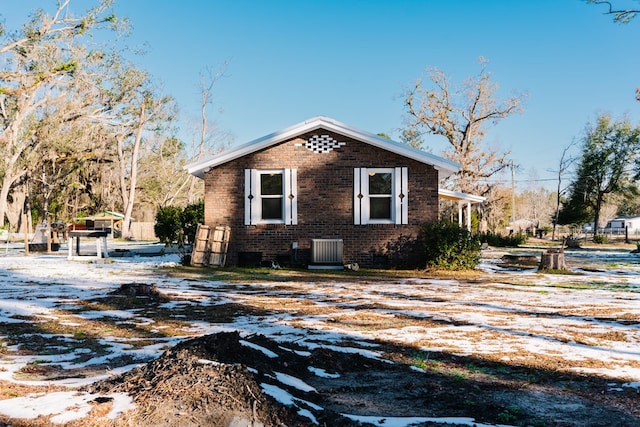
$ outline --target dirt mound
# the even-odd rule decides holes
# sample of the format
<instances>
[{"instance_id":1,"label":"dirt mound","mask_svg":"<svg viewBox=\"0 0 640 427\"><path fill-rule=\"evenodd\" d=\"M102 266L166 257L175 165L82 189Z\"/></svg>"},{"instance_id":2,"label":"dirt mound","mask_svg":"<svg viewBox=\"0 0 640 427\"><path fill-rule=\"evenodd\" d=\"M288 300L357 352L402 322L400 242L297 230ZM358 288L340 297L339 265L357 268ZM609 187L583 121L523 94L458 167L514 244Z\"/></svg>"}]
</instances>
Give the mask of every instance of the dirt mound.
<instances>
[{"instance_id":1,"label":"dirt mound","mask_svg":"<svg viewBox=\"0 0 640 427\"><path fill-rule=\"evenodd\" d=\"M296 380L311 374L303 362L305 358L296 354L294 349L284 349L263 337L253 336L250 341L241 339L238 333L232 332L205 336L184 342L165 352L160 358L117 377L92 384L85 391L105 393L125 392L134 397L137 409L128 415L127 422L137 426L262 426L301 426L314 425L319 422L318 418L328 425L355 425L349 420L329 411L321 411L317 419L312 413L320 409L310 401L317 400L317 394L309 387L296 385Z\"/></svg>"},{"instance_id":2,"label":"dirt mound","mask_svg":"<svg viewBox=\"0 0 640 427\"><path fill-rule=\"evenodd\" d=\"M122 295L131 297L142 296L148 296L158 298L162 298L166 299L160 292L156 285L154 285L143 283L124 283L116 290L110 293L113 295Z\"/></svg>"},{"instance_id":3,"label":"dirt mound","mask_svg":"<svg viewBox=\"0 0 640 427\"><path fill-rule=\"evenodd\" d=\"M117 420L116 425L155 426L218 426L222 427L289 426L358 426L370 425L341 414L376 416L378 424L387 417L421 417L420 426L447 426L442 417L466 417L477 422L516 425L542 425L546 427L605 426L627 427L637 424L637 418L628 412L637 396L630 396L629 405L620 405L624 401L608 402L592 392L607 386L603 379L581 391L586 385L578 378L556 378L552 372L532 383L524 369L522 383L502 381L490 374L492 367L478 365L475 369L488 372L473 378L456 378L434 369L418 372L402 363L391 363L344 350L319 348L309 351L290 342L280 343L260 335L241 338L237 331L210 335L186 341L167 351L159 358L119 376L87 386L84 391L100 393L128 392L137 407ZM470 361L452 356L437 362L470 366ZM402 349L387 348L389 354L402 358Z\"/></svg>"}]
</instances>

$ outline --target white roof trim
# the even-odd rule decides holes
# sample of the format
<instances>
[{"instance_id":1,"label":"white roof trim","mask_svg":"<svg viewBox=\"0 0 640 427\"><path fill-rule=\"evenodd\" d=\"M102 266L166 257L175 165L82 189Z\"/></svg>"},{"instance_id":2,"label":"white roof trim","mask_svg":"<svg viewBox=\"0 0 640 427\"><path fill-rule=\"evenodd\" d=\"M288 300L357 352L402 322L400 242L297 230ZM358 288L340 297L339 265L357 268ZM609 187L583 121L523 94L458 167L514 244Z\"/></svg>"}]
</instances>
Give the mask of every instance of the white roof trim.
<instances>
[{"instance_id":1,"label":"white roof trim","mask_svg":"<svg viewBox=\"0 0 640 427\"><path fill-rule=\"evenodd\" d=\"M439 188L438 193L439 197L451 200L458 201L465 201L473 203L481 203L487 200L486 198L481 196L465 193Z\"/></svg>"},{"instance_id":2,"label":"white roof trim","mask_svg":"<svg viewBox=\"0 0 640 427\"><path fill-rule=\"evenodd\" d=\"M354 128L345 124L324 116L318 116L284 129L262 137L236 147L223 151L204 160L188 164L185 168L190 174L202 178L209 169L239 158L243 156L269 147L301 134L313 131L321 128L347 136L354 139L414 160L431 165L439 171L439 178L446 178L459 170L459 164L432 154L416 149L404 144L381 137L371 133Z\"/></svg>"}]
</instances>

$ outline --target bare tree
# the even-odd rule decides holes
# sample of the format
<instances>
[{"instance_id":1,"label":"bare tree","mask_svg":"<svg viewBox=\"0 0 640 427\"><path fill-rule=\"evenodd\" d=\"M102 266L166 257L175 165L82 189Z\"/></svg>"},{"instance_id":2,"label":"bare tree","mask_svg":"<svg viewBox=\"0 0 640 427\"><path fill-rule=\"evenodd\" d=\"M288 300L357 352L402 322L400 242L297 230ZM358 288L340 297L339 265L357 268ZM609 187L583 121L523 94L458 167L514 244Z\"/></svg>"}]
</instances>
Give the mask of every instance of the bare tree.
<instances>
[{"instance_id":1,"label":"bare tree","mask_svg":"<svg viewBox=\"0 0 640 427\"><path fill-rule=\"evenodd\" d=\"M173 107L173 100L169 97L156 95L149 85L148 75L140 71L132 68L127 68L119 77L120 90L116 100L117 104L113 105L116 115L111 117L117 150L120 190L124 212L122 227L123 237L127 238L131 235L129 230L135 202L138 179L139 163L143 143L148 140L148 133L157 132L164 126L170 123L174 114Z\"/></svg>"},{"instance_id":2,"label":"bare tree","mask_svg":"<svg viewBox=\"0 0 640 427\"><path fill-rule=\"evenodd\" d=\"M448 144L443 156L462 165L460 171L449 179L449 186L464 192L479 194L488 197L484 209L495 200L490 198L492 185L488 180L512 165L512 161L508 157L509 153L483 144L487 126L493 125L513 114L521 111L522 97L513 97L501 102L496 96L498 85L491 81L491 76L486 67L487 61L480 57L481 70L477 76L469 78L458 87L453 87L444 72L434 68L428 69L430 84L424 84L422 79L418 80L406 96L405 104L408 114L406 134L410 134L412 140L419 140L421 134L429 134L444 137Z\"/></svg>"},{"instance_id":3,"label":"bare tree","mask_svg":"<svg viewBox=\"0 0 640 427\"><path fill-rule=\"evenodd\" d=\"M568 157L568 153L576 143L574 142L563 149L562 155L559 161L557 180L558 180L557 186L556 203L553 225L552 240L556 240L556 233L562 200L562 197L570 186L563 186L562 181L563 177L569 169L576 161L576 157Z\"/></svg>"},{"instance_id":4,"label":"bare tree","mask_svg":"<svg viewBox=\"0 0 640 427\"><path fill-rule=\"evenodd\" d=\"M491 186L486 196L492 203L486 203L482 209L482 216L480 219L479 231L487 231L498 232L505 229L509 224L511 208L512 196L511 188L498 184Z\"/></svg>"},{"instance_id":5,"label":"bare tree","mask_svg":"<svg viewBox=\"0 0 640 427\"><path fill-rule=\"evenodd\" d=\"M497 85L491 81L491 76L486 67L486 61L480 58L481 68L479 75L468 79L458 88L453 88L445 74L437 69L431 69L429 76L432 85L425 86L420 78L406 96L406 106L409 117L409 127L416 131L444 137L450 146L445 152L446 157L461 164L461 168L455 179L457 187L463 191L485 193L489 190L489 186L480 184L511 165L511 161L507 158L508 152L503 152L482 145L488 124L496 124L501 120L521 110L521 97L512 97L501 103L496 98Z\"/></svg>"},{"instance_id":6,"label":"bare tree","mask_svg":"<svg viewBox=\"0 0 640 427\"><path fill-rule=\"evenodd\" d=\"M139 186L143 191L139 198L140 203L144 203L153 209L163 206L176 205L188 205L189 194L185 192L190 175L183 169L186 162L186 154L183 143L177 137L166 137L162 135L152 135L145 153L140 161Z\"/></svg>"},{"instance_id":7,"label":"bare tree","mask_svg":"<svg viewBox=\"0 0 640 427\"><path fill-rule=\"evenodd\" d=\"M0 47L0 88L0 144L5 154L0 160L0 225L4 224L10 194L15 186L19 185L27 174L28 168L26 163L30 153L36 151L43 141L35 137L38 118L46 109L67 99L70 93L67 89L71 85L86 58L85 51L78 47L77 41L90 35L91 30L108 27L113 29L119 27L119 21L106 11L113 1L104 0L81 16L75 16L69 9L70 0L58 0L56 9L51 16L41 10L36 12L20 31L8 33L3 31L4 41Z\"/></svg>"},{"instance_id":8,"label":"bare tree","mask_svg":"<svg viewBox=\"0 0 640 427\"><path fill-rule=\"evenodd\" d=\"M206 73L200 75L200 93L201 97L200 102L200 133L198 141L197 152L192 160L198 161L203 159L208 152L215 151L215 147L211 147L210 143L213 135L209 127L209 117L207 111L207 107L213 103L213 89L215 84L223 77L229 62L227 60L216 73L209 68L206 69ZM196 202L200 197L197 196L196 187L202 185L202 181L194 176L188 176L189 186L187 192L189 204Z\"/></svg>"},{"instance_id":9,"label":"bare tree","mask_svg":"<svg viewBox=\"0 0 640 427\"><path fill-rule=\"evenodd\" d=\"M609 1L601 0L584 0L588 3L598 5L603 5L607 6L607 10L604 14L613 16L613 22L620 24L626 24L633 20L640 11L640 9L626 8L616 8L613 6L613 2ZM635 93L636 100L640 102L640 88L636 88Z\"/></svg>"},{"instance_id":10,"label":"bare tree","mask_svg":"<svg viewBox=\"0 0 640 427\"><path fill-rule=\"evenodd\" d=\"M625 24L629 22L634 19L637 14L640 13L640 9L619 9L614 7L611 1L597 0L584 0L588 3L598 5L606 5L609 9L603 14L612 15L615 23Z\"/></svg>"},{"instance_id":11,"label":"bare tree","mask_svg":"<svg viewBox=\"0 0 640 427\"><path fill-rule=\"evenodd\" d=\"M531 169L528 174L526 188L517 192L515 199L515 217L524 221L527 227L531 227L531 231L536 231L541 238L544 233L546 228L551 232L555 207L555 192L538 185L539 178L535 170Z\"/></svg>"}]
</instances>

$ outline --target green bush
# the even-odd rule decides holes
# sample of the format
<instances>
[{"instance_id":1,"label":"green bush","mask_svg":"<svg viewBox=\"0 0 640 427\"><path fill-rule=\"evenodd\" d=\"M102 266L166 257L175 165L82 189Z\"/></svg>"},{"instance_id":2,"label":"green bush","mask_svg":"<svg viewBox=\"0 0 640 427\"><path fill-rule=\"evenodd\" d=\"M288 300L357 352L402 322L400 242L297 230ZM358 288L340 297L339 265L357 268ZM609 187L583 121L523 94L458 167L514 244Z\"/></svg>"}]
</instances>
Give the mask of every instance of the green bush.
<instances>
[{"instance_id":1,"label":"green bush","mask_svg":"<svg viewBox=\"0 0 640 427\"><path fill-rule=\"evenodd\" d=\"M200 199L200 201L186 206L181 213L181 221L185 243L192 244L194 243L198 224L204 223L204 201Z\"/></svg>"},{"instance_id":2,"label":"green bush","mask_svg":"<svg viewBox=\"0 0 640 427\"><path fill-rule=\"evenodd\" d=\"M421 239L424 243L424 247L426 258L426 267L447 270L460 270L473 269L478 265L480 258L480 241L467 230L454 223L447 221L436 221L423 224L421 227Z\"/></svg>"},{"instance_id":3,"label":"green bush","mask_svg":"<svg viewBox=\"0 0 640 427\"><path fill-rule=\"evenodd\" d=\"M538 238L542 238L551 233L552 233L553 229L552 227L548 226L542 226L544 227L540 227L536 230L536 234Z\"/></svg>"},{"instance_id":4,"label":"green bush","mask_svg":"<svg viewBox=\"0 0 640 427\"><path fill-rule=\"evenodd\" d=\"M182 208L173 206L160 207L157 212L156 217L156 222L154 226L155 235L167 246L177 242L179 245L190 244L194 242L198 224L204 223L204 202L200 201Z\"/></svg>"},{"instance_id":5,"label":"green bush","mask_svg":"<svg viewBox=\"0 0 640 427\"><path fill-rule=\"evenodd\" d=\"M154 226L155 235L159 238L160 241L166 245L170 245L175 242L180 242L182 239L182 224L181 217L182 209L174 206L167 206L165 207L160 207L156 214L156 222Z\"/></svg>"},{"instance_id":6,"label":"green bush","mask_svg":"<svg viewBox=\"0 0 640 427\"><path fill-rule=\"evenodd\" d=\"M600 234L598 234L593 236L593 242L597 244L604 244L608 243L608 239L607 239L606 235Z\"/></svg>"},{"instance_id":7,"label":"green bush","mask_svg":"<svg viewBox=\"0 0 640 427\"><path fill-rule=\"evenodd\" d=\"M424 255L424 246L421 240L413 236L401 235L396 238L390 240L386 243L383 251L374 255L374 265L377 267L386 268L409 269L424 268L425 264Z\"/></svg>"},{"instance_id":8,"label":"green bush","mask_svg":"<svg viewBox=\"0 0 640 427\"><path fill-rule=\"evenodd\" d=\"M482 243L486 243L490 246L499 247L516 247L527 242L527 238L526 234L522 233L515 233L507 236L491 232L486 232L484 233L479 233L478 238Z\"/></svg>"}]
</instances>

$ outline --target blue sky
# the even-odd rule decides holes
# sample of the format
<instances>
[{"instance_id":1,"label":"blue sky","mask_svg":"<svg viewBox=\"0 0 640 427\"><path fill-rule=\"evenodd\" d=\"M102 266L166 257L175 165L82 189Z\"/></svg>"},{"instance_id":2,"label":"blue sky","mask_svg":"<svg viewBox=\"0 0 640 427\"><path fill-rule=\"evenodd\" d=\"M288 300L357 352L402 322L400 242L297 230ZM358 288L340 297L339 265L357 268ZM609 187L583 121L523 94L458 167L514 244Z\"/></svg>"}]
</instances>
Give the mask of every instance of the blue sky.
<instances>
[{"instance_id":1,"label":"blue sky","mask_svg":"<svg viewBox=\"0 0 640 427\"><path fill-rule=\"evenodd\" d=\"M134 30L126 43L136 46L147 43L148 53L136 61L150 72L180 104L182 136L190 139L200 109L199 76L207 67L217 70L227 60L226 76L216 83L211 118L219 128L231 134L238 145L320 114L373 133L384 132L397 139L404 117L403 94L428 67L439 67L455 84L480 71L478 57L485 57L494 82L500 84L499 97L527 94L523 112L506 119L488 131L486 143L512 151L520 187L526 187L531 179L542 185L556 185L553 181L563 148L582 136L586 125L606 111L618 119L626 115L633 123L640 124L640 102L634 101L635 88L640 86L640 18L626 25L614 24L602 6L589 5L579 0L427 0L365 1L327 0L322 2L273 0L269 1L220 0L210 1L115 0L114 12L130 19ZM15 28L34 7L52 8L54 0L25 0L21 2L2 0L0 11L8 27ZM430 138L431 151L439 155L443 146L439 139ZM87 0L74 0L76 9ZM638 9L640 3L625 1Z\"/></svg>"}]
</instances>

